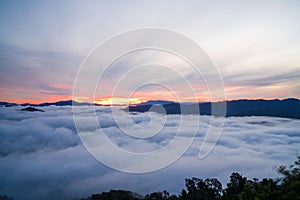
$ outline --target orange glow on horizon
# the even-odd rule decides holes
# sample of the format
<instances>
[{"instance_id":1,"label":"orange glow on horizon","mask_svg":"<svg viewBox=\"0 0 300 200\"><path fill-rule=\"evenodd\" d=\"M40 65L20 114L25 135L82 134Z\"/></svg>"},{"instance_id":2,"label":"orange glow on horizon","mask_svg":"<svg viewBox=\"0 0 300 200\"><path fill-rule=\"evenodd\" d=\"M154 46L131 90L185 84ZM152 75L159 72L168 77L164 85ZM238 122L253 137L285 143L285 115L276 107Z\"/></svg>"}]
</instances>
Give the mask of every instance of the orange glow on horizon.
<instances>
[{"instance_id":1,"label":"orange glow on horizon","mask_svg":"<svg viewBox=\"0 0 300 200\"><path fill-rule=\"evenodd\" d=\"M123 105L134 104L138 104L146 101L148 101L143 99L145 98L136 97L138 98L132 98L116 97L106 97L102 98L98 99L100 100L95 100L94 103L108 106L111 105Z\"/></svg>"},{"instance_id":2,"label":"orange glow on horizon","mask_svg":"<svg viewBox=\"0 0 300 200\"><path fill-rule=\"evenodd\" d=\"M72 97L68 96L55 96L51 97L36 99L25 99L9 98L1 100L0 101L11 102L9 103L25 104L23 103L38 104L47 102L49 103L53 102L64 101L72 99Z\"/></svg>"},{"instance_id":3,"label":"orange glow on horizon","mask_svg":"<svg viewBox=\"0 0 300 200\"><path fill-rule=\"evenodd\" d=\"M141 103L146 102L149 100L167 100L174 101L173 99L157 98L142 98L136 97L138 98L132 98L112 97L104 97L106 98L101 98L98 100L94 101L94 103L103 105L107 106L114 105L120 105L137 104ZM48 102L50 102L48 103L54 102L70 100L73 98L70 96L52 96L52 97L36 99L26 99L8 98L4 98L6 99L1 98L0 101L8 102L10 103L25 104L23 103L38 104ZM262 100L260 99L267 100L272 100L277 99L282 100L290 97L286 96L288 97L274 98L246 98L248 97L240 98L227 98L223 100L218 100L221 101L225 101L240 100L244 99L251 100ZM197 101L189 101L189 99L188 98L186 102L208 102L211 100L208 98L197 98ZM74 99L72 99L78 102L89 102L91 101L87 101ZM294 97L295 98L300 100L300 98Z\"/></svg>"}]
</instances>

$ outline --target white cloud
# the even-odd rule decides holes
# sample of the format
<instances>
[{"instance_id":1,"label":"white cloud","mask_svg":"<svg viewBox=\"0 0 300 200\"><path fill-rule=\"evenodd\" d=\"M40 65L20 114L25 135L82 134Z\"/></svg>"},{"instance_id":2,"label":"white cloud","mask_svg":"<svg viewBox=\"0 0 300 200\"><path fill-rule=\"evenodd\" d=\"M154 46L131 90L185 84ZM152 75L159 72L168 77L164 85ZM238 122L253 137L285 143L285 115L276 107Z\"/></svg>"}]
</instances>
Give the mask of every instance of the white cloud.
<instances>
[{"instance_id":1,"label":"white cloud","mask_svg":"<svg viewBox=\"0 0 300 200\"><path fill-rule=\"evenodd\" d=\"M142 194L165 189L173 193L179 192L184 186L184 178L195 176L200 178L215 177L222 181L224 187L232 171L237 171L250 178L277 177L275 168L282 164L291 164L299 153L300 135L299 128L300 120L265 117L235 117L227 118L221 137L212 152L205 158L201 160L198 157L199 149L210 120L209 116L200 116L200 127L193 144L183 156L170 166L155 172L140 174L129 174L116 171L102 164L90 155L82 145L75 129L71 107L61 107L51 106L42 108L46 112L22 112L19 107L0 108L0 174L2 178L0 183L1 193L20 199L66 199L79 198L111 189L128 189ZM140 113L130 116L125 112L117 112L118 125L114 122L109 108L96 107L96 112L100 123L106 135L119 147L131 152L149 152L165 146L174 138L180 125L181 117L188 122L181 128L185 136L182 141L194 135L190 133L195 130L197 117L192 115L167 115L164 128L157 134L149 138L137 138L123 133L118 126L126 125L131 116L140 128L135 129L128 127L128 132L137 131L143 135L143 130L158 127L165 116L154 113ZM89 107L80 107L80 112L85 113L84 122L86 131L92 131L91 114ZM110 149L106 149L107 156L111 156L111 159L122 159L110 155ZM141 167L146 163L136 163ZM152 162L162 162L158 160Z\"/></svg>"}]
</instances>

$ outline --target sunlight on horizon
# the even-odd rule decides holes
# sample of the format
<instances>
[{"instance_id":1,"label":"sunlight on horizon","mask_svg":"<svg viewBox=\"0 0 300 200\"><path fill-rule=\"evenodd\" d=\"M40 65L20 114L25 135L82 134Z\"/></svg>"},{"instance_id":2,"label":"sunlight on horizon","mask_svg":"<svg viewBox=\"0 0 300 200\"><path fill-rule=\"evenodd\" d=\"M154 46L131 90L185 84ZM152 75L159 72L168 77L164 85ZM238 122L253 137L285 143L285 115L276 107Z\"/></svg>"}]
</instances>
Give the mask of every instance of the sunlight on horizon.
<instances>
[{"instance_id":1,"label":"sunlight on horizon","mask_svg":"<svg viewBox=\"0 0 300 200\"><path fill-rule=\"evenodd\" d=\"M137 104L142 103L147 101L142 99L144 98L132 98L116 97L104 97L106 98L101 98L97 100L94 101L94 103L104 105L108 105L106 106L113 105L124 105L133 104Z\"/></svg>"}]
</instances>

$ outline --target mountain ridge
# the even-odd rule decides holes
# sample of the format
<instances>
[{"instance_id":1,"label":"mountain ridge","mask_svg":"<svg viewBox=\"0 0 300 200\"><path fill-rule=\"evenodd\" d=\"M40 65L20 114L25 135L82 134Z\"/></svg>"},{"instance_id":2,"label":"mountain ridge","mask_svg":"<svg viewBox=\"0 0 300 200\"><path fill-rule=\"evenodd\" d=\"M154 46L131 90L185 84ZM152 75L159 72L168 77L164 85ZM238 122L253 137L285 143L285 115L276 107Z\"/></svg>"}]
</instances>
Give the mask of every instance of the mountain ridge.
<instances>
[{"instance_id":1,"label":"mountain ridge","mask_svg":"<svg viewBox=\"0 0 300 200\"><path fill-rule=\"evenodd\" d=\"M15 106L40 106L59 105L57 106L72 105L73 103L76 105L97 105L106 106L102 104L101 104L85 102L79 102L72 100L61 100L59 101L52 102L32 103L16 103L12 102L0 101L0 106L8 106L6 107ZM149 105L158 104L163 105L172 103L189 104L195 104L199 103L200 104L211 103L215 103L224 102L225 101L210 102L180 102L165 100L148 100L148 101L132 105ZM300 101L300 99L294 98L287 98L283 99L243 99L225 100L226 103L227 102L246 101L287 101L285 100L292 101Z\"/></svg>"},{"instance_id":2,"label":"mountain ridge","mask_svg":"<svg viewBox=\"0 0 300 200\"><path fill-rule=\"evenodd\" d=\"M170 101L156 100L151 100L138 104L130 105L124 110L131 112L146 112L151 111L168 114L195 114L206 115L223 116L221 112L212 112L212 105L216 108L222 108L226 103L226 113L225 117L232 117L255 116L265 116L278 117L300 119L300 100L295 98L281 99L283 100L275 99L270 100L260 99L253 100L251 99L241 99L228 101L210 102L186 102L182 103ZM42 107L54 105L55 106L70 106L74 105L79 106L104 106L104 105L92 103L82 102L78 102L71 100L66 100L68 101L47 102L39 104L28 104L30 103L21 104L6 102L0 102L0 106L4 107L19 106L23 106ZM195 105L200 109L195 109ZM152 109L156 107L160 109Z\"/></svg>"},{"instance_id":3,"label":"mountain ridge","mask_svg":"<svg viewBox=\"0 0 300 200\"><path fill-rule=\"evenodd\" d=\"M181 104L176 102L168 104L160 105L165 109L151 109L153 105L138 105L129 106L125 109L130 112L141 112L156 111L161 113L161 110L167 114L195 114L206 115L223 116L222 108L226 105L226 112L225 117L232 117L255 116L265 116L278 117L300 119L300 100L293 98L287 98L289 99L278 100L280 99L266 100L261 99L257 100L250 100L246 99L229 101L217 102L196 103L192 104ZM212 112L212 106L216 108L216 112ZM195 109L195 105L198 105L199 110Z\"/></svg>"}]
</instances>

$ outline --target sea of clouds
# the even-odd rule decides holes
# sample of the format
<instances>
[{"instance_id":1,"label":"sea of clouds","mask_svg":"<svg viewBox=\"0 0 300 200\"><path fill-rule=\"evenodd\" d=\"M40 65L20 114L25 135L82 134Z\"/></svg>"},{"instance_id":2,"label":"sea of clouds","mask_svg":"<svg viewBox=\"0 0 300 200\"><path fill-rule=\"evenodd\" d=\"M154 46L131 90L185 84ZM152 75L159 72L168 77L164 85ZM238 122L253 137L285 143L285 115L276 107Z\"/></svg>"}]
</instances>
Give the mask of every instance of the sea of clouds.
<instances>
[{"instance_id":1,"label":"sea of clouds","mask_svg":"<svg viewBox=\"0 0 300 200\"><path fill-rule=\"evenodd\" d=\"M218 178L225 185L232 172L238 172L249 178L278 177L276 170L277 166L291 164L300 154L300 120L268 117L234 117L226 118L222 133L217 143L211 153L203 159L198 158L199 149L210 123L210 116L180 115L164 115L156 113L138 113L130 114L122 110L118 110L117 115L113 116L110 107L96 107L96 113L99 124L107 137L117 146L127 151L138 153L145 153L157 150L169 144L175 138L179 126L184 136L182 140L193 136L193 132L197 130L193 143L187 151L174 163L162 169L153 172L136 174L117 171L103 164L93 157L84 147L77 132L73 118L72 107L68 106L59 107L50 106L41 108L46 112L29 112L21 111L21 107L0 107L0 195L7 195L19 199L74 199L88 196L93 193L99 193L113 189L119 189L130 190L142 194L150 193L154 191L166 190L172 193L178 193L184 186L184 178L198 177L203 178ZM82 119L88 132L97 131L89 124L92 119L93 107L83 106L78 109L86 116ZM106 149L105 153L110 157L110 149ZM122 159L112 155L110 159ZM142 168L144 163L135 163ZM190 122L183 126L182 121ZM145 138L136 138L138 134ZM158 134L153 135L152 131Z\"/></svg>"}]
</instances>

